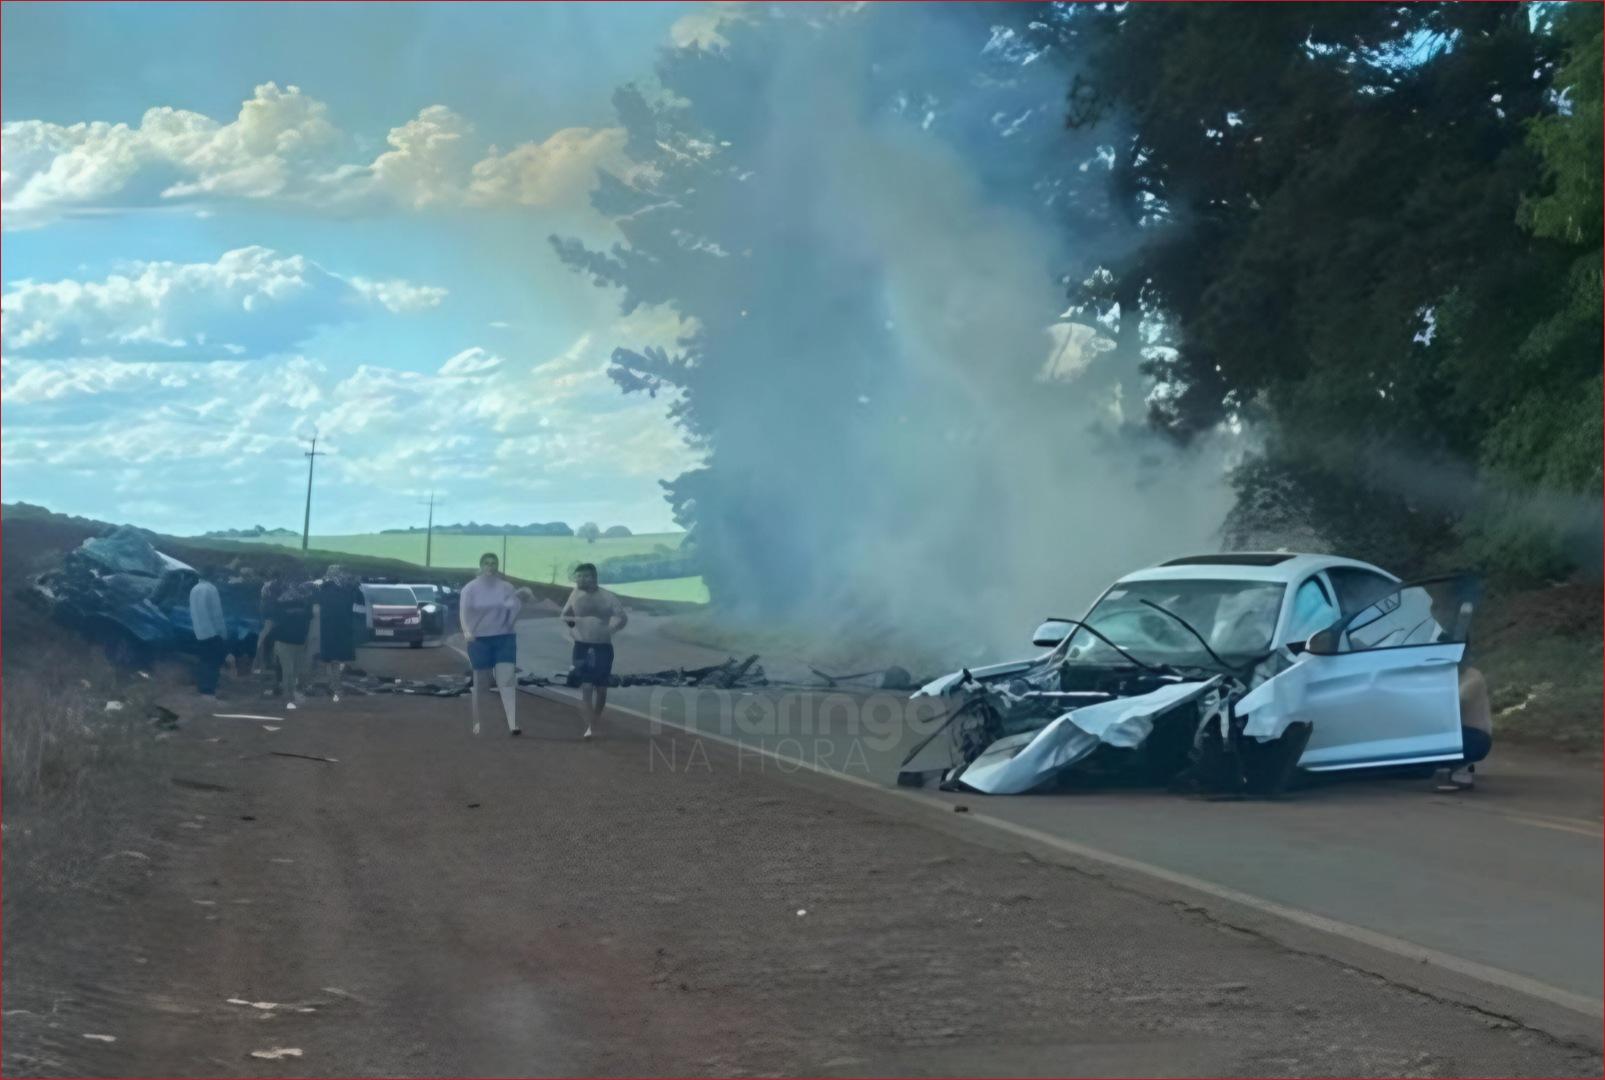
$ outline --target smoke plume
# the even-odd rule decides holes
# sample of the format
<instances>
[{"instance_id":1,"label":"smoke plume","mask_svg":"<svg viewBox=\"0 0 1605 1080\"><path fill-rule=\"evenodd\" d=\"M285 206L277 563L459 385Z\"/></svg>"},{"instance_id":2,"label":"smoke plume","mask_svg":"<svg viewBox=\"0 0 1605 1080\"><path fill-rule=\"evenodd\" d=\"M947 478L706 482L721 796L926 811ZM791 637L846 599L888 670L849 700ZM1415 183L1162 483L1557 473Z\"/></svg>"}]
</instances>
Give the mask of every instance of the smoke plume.
<instances>
[{"instance_id":1,"label":"smoke plume","mask_svg":"<svg viewBox=\"0 0 1605 1080\"><path fill-rule=\"evenodd\" d=\"M988 25L994 13L944 5L890 5L856 9L747 11L720 30L724 45L668 53L659 69L664 95L627 91L617 99L638 167L628 183L605 183L594 201L617 222L625 242L606 256L557 240L565 261L625 290L624 304L669 303L698 326L679 357L641 356L623 342L615 375L627 389L664 390L707 465L669 484L678 514L693 530L716 603L728 610L806 623L824 634L889 635L969 656L1020 653L1037 617L1077 613L1113 576L1165 557L1213 547L1230 497L1222 481L1230 437L1178 450L1146 430L1141 349L1114 349L1112 328L1066 310L1069 285L1115 260L1138 234L1110 213L1103 142L1119 136L1109 125L1087 134L1064 129L1065 58L1031 52L1016 29Z\"/></svg>"}]
</instances>

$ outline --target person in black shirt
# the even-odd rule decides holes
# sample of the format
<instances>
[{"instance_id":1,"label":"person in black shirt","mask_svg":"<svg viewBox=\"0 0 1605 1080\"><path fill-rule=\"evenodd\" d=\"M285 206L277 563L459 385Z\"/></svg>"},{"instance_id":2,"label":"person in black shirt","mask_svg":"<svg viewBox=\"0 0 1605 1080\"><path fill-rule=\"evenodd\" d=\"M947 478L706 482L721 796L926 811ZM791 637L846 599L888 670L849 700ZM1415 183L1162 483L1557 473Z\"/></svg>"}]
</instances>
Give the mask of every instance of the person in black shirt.
<instances>
[{"instance_id":1,"label":"person in black shirt","mask_svg":"<svg viewBox=\"0 0 1605 1080\"><path fill-rule=\"evenodd\" d=\"M283 691L292 708L304 702L302 690L306 665L306 643L311 623L314 592L310 582L290 586L278 593L270 600L263 634L274 639L274 653L283 671Z\"/></svg>"},{"instance_id":2,"label":"person in black shirt","mask_svg":"<svg viewBox=\"0 0 1605 1080\"><path fill-rule=\"evenodd\" d=\"M314 608L319 630L318 660L327 665L333 702L339 702L345 664L355 660L355 632L353 608L361 603L361 596L354 577L341 566L331 564L317 590Z\"/></svg>"}]
</instances>

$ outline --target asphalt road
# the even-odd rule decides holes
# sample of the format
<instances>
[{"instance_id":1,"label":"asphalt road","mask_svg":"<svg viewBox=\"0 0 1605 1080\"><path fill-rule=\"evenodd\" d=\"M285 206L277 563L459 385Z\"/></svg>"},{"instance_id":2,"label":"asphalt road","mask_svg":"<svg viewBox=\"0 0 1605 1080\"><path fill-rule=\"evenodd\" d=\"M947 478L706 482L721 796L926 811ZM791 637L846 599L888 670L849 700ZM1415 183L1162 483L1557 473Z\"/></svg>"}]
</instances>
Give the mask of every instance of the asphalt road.
<instances>
[{"instance_id":1,"label":"asphalt road","mask_svg":"<svg viewBox=\"0 0 1605 1080\"><path fill-rule=\"evenodd\" d=\"M1430 781L1402 779L1336 779L1275 802L1213 802L1146 790L1107 790L1024 797L955 796L927 790L918 796L941 803L964 802L989 818L1312 916L1439 954L1489 978L1597 1016L1602 990L1602 797L1599 765L1497 746L1472 793L1442 796ZM620 687L609 702L655 718L667 727L684 727L734 740L746 749L731 765L739 771L779 773L809 768L891 786L898 764L929 726L928 713L911 712L905 695L769 690L758 694ZM718 663L727 655L665 638L653 617L637 616L618 639L616 672ZM570 646L557 619L535 619L520 623L520 665L539 674L566 669ZM769 667L790 672L807 670L793 660L765 658Z\"/></svg>"},{"instance_id":2,"label":"asphalt road","mask_svg":"<svg viewBox=\"0 0 1605 1080\"><path fill-rule=\"evenodd\" d=\"M808 772L780 775L741 767L732 748L670 731L654 736L630 716L610 715L585 743L569 703L520 698L523 738L469 734L466 700L388 696L314 699L291 713L234 683L222 703L171 700L183 723L162 745L160 798L134 809L92 888L69 889L52 904L6 908L5 1069L8 1075L1021 1075L1218 1075L1546 1076L1599 1074L1598 1048L1371 973L1307 945L1298 947L1015 846L994 844L963 815L934 812ZM445 667L443 651L365 650L364 667L417 677Z\"/></svg>"}]
</instances>

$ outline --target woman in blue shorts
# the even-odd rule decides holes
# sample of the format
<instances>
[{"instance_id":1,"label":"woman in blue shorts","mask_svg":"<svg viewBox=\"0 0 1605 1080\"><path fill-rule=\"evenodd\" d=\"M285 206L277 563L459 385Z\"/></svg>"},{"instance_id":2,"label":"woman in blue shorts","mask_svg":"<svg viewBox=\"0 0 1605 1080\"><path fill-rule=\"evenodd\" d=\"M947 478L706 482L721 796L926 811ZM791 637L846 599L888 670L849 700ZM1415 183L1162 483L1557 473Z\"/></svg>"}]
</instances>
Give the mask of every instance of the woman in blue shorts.
<instances>
[{"instance_id":1,"label":"woman in blue shorts","mask_svg":"<svg viewBox=\"0 0 1605 1080\"><path fill-rule=\"evenodd\" d=\"M524 601L533 595L529 589L515 586L499 573L498 558L487 552L480 560L478 576L461 590L459 601L460 621L473 674L471 697L474 735L480 734L481 700L493 674L511 736L522 734L516 719L516 620Z\"/></svg>"}]
</instances>

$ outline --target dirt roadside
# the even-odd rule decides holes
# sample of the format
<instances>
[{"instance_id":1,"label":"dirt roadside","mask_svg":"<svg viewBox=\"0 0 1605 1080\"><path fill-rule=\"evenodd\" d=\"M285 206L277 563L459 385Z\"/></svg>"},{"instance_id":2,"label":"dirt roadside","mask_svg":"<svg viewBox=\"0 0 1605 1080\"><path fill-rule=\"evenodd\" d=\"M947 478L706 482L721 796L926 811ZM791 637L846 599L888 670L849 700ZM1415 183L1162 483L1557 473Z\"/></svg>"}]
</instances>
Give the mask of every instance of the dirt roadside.
<instances>
[{"instance_id":1,"label":"dirt roadside","mask_svg":"<svg viewBox=\"0 0 1605 1080\"><path fill-rule=\"evenodd\" d=\"M1297 955L1057 867L970 843L745 769L719 749L611 723L589 744L565 707L522 696L525 737L468 736L466 701L377 697L310 706L269 722L217 719L195 710L165 746L171 791L134 823L102 883L6 926L4 1071L9 1075L1055 1074L1076 1075L1598 1075L1600 1057L1490 1016L1432 1000L1320 959ZM432 675L444 657L396 652L395 663ZM216 711L279 713L243 696ZM301 1051L273 1062L249 1055L277 1048Z\"/></svg>"}]
</instances>

